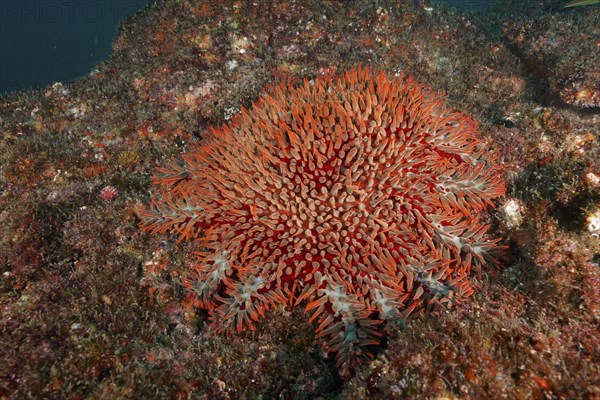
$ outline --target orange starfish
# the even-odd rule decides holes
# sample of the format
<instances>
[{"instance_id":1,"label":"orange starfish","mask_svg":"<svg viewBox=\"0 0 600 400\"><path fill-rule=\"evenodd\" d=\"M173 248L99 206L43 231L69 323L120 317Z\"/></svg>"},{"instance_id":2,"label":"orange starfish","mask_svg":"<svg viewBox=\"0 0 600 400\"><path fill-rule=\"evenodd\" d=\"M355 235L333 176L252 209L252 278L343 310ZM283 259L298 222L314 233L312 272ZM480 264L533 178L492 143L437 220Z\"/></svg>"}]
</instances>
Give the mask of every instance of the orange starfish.
<instances>
[{"instance_id":1,"label":"orange starfish","mask_svg":"<svg viewBox=\"0 0 600 400\"><path fill-rule=\"evenodd\" d=\"M378 343L384 326L398 323L417 311L439 303L448 307L472 294L471 271L494 261L498 240L485 239L486 227L477 220L480 213L506 191L493 158L480 141L476 123L470 118L446 107L439 95L412 81L367 68L353 68L337 76L322 77L296 85L286 81L268 89L249 110L244 110L228 124L210 131L201 143L182 156L184 161L160 170L154 180L158 194L149 207L138 209L143 229L155 233L171 232L196 245L196 263L185 283L200 306L209 310L213 326L219 331L234 332L253 325L271 307L281 304L297 305L303 302L328 350L336 353L337 365L346 368L370 354L367 347Z\"/></svg>"}]
</instances>

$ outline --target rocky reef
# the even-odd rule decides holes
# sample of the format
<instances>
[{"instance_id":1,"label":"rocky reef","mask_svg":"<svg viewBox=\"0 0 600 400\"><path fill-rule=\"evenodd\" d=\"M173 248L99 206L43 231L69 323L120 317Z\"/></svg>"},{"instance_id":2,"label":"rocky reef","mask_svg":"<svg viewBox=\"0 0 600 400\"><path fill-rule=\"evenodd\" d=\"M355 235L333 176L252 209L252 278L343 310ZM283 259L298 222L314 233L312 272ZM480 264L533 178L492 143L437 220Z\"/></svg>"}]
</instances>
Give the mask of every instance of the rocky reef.
<instances>
[{"instance_id":1,"label":"rocky reef","mask_svg":"<svg viewBox=\"0 0 600 400\"><path fill-rule=\"evenodd\" d=\"M295 399L514 398L518 399L571 398L597 399L600 395L600 237L600 123L598 59L598 6L561 11L555 0L503 0L484 14L472 15L435 2L387 1L247 1L157 0L122 24L114 43L112 55L84 79L0 96L0 394L0 398L118 398ZM251 330L227 337L208 328L208 315L187 298L184 279L193 262L190 243L178 243L176 236L149 235L139 229L135 205L149 200L150 179L158 167L202 141L210 127L222 125L257 100L264 87L284 76L310 80L360 65L410 76L447 95L449 106L477 119L484 139L490 139L508 192L484 218L492 237L501 237L507 249L501 272L482 274L479 291L457 308L417 316L389 331L385 340L371 349L373 361L358 366L352 375L342 377L302 310L279 305Z\"/></svg>"}]
</instances>

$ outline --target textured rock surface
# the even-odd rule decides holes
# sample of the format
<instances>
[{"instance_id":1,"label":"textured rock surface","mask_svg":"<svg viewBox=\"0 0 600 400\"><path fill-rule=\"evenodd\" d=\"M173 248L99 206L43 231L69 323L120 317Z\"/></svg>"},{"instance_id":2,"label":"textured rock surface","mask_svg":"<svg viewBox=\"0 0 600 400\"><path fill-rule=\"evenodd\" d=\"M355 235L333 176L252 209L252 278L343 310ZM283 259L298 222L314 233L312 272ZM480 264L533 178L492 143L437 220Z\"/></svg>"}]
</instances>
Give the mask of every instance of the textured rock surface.
<instances>
[{"instance_id":1,"label":"textured rock surface","mask_svg":"<svg viewBox=\"0 0 600 400\"><path fill-rule=\"evenodd\" d=\"M523 59L527 66L543 84L547 85L552 95L567 104L579 107L600 107L600 14L597 9L592 11L582 10L544 15L538 18L507 22L504 28L505 35L515 50Z\"/></svg>"}]
</instances>

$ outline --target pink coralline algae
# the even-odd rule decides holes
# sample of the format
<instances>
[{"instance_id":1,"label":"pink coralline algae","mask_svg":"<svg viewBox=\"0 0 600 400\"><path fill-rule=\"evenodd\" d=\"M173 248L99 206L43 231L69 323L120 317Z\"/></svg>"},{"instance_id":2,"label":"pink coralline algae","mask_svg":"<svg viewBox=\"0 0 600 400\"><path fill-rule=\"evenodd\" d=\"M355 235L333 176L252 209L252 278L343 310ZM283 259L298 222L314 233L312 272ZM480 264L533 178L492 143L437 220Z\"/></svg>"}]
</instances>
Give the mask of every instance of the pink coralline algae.
<instances>
[{"instance_id":1,"label":"pink coralline algae","mask_svg":"<svg viewBox=\"0 0 600 400\"><path fill-rule=\"evenodd\" d=\"M153 233L173 233L195 244L195 264L184 281L197 306L209 310L214 329L230 333L249 328L273 306L303 304L327 350L335 353L338 366L346 369L372 355L369 347L378 344L385 328L421 311L454 305L473 294L472 271L480 275L483 266L497 265L498 239L486 239L487 226L478 221L481 213L506 191L496 162L479 136L477 124L469 117L446 107L440 96L408 78L395 77L367 68L353 68L337 76L327 76L297 84L286 81L269 88L249 110L244 110L229 123L208 132L202 142L183 155L183 160L160 170L153 179L156 195L149 206L137 208L143 229Z\"/></svg>"}]
</instances>

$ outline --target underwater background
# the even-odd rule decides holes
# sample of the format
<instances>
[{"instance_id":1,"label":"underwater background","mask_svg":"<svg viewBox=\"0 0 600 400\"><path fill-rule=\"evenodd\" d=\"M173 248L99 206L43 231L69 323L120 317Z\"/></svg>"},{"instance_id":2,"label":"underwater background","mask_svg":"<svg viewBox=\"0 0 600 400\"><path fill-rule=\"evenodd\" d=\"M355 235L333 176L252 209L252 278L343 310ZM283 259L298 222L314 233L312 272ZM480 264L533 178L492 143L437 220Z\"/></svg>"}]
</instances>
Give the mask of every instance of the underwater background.
<instances>
[{"instance_id":1,"label":"underwater background","mask_svg":"<svg viewBox=\"0 0 600 400\"><path fill-rule=\"evenodd\" d=\"M1 1L0 112L0 398L331 399L549 399L599 399L600 393L600 6L594 0L582 0L565 9L565 0L507 0L453 3L427 0L295 1L198 0L106 1L88 7L110 7L99 20L81 13L59 29L47 10L38 24L38 2ZM153 200L157 179L171 184L188 178L178 161L184 153L210 148L211 129L233 127L278 82L309 86L358 67L385 71L389 77L410 76L436 93L444 104L475 122L494 172L507 188L478 196L487 200L477 220L504 250L498 267L471 272L474 290L451 308L433 306L385 328L368 347L372 358L341 372L304 303L271 306L254 325L226 335L215 330L212 309L190 295L189 272L196 267L196 247L168 230L153 233L140 230L140 206ZM186 201L166 203L167 216L176 220L173 231L184 231L199 210ZM442 225L456 245L465 220L451 219ZM414 300L442 289L434 283L407 289ZM336 324L340 319L330 300L320 304ZM241 134L288 111L261 116ZM214 301L228 302L234 296L220 286ZM45 3L80 10L77 2L50 1ZM260 277L261 269L249 264L250 276ZM473 243L456 250L463 255L477 246ZM269 154L256 155L256 164L267 162ZM391 311L403 315L402 298ZM349 101L347 110L369 106ZM208 264L228 264L214 257ZM329 121L329 109L318 111ZM352 331L341 339L352 342ZM363 293L359 284L352 293Z\"/></svg>"},{"instance_id":2,"label":"underwater background","mask_svg":"<svg viewBox=\"0 0 600 400\"><path fill-rule=\"evenodd\" d=\"M147 4L150 0L6 0L0 3L0 94L34 86L39 86L58 81L69 81L89 73L97 63L106 59L110 53L111 44L120 23ZM448 0L445 2L468 12L480 12L494 4L497 0Z\"/></svg>"}]
</instances>

